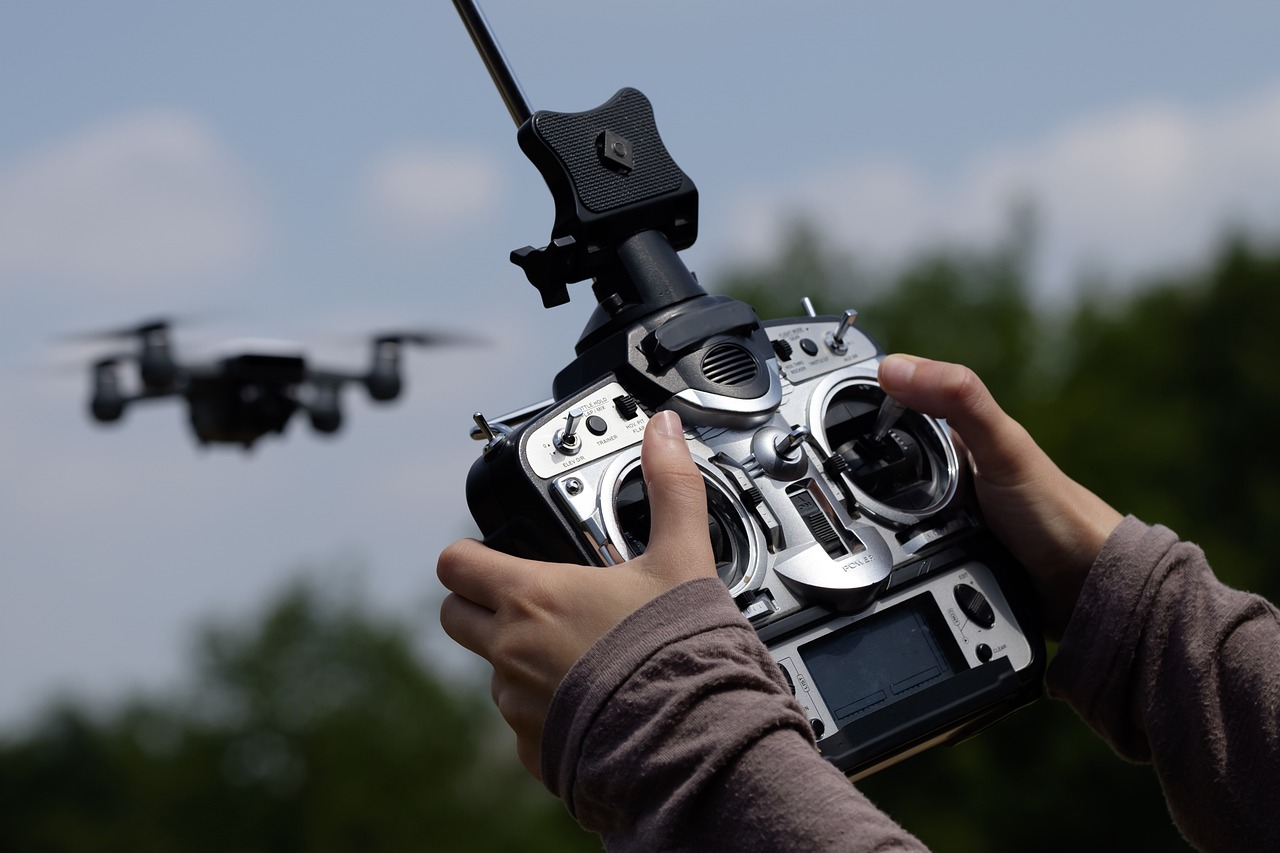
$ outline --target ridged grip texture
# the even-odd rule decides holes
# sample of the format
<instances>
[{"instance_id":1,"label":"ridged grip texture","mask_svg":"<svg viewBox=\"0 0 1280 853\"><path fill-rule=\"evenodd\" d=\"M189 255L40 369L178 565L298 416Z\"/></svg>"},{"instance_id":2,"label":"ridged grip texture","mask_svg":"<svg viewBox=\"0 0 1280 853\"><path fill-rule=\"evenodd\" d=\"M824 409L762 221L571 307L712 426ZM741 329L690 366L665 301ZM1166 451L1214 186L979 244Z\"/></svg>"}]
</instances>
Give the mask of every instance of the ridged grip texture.
<instances>
[{"instance_id":1,"label":"ridged grip texture","mask_svg":"<svg viewBox=\"0 0 1280 853\"><path fill-rule=\"evenodd\" d=\"M557 156L571 176L582 205L593 213L603 213L681 189L684 175L667 151L659 135L650 102L640 91L624 87L609 102L594 110L577 113L538 112L533 119L533 131ZM603 165L597 153L595 139L606 129L625 138L630 145L634 165L628 174Z\"/></svg>"}]
</instances>

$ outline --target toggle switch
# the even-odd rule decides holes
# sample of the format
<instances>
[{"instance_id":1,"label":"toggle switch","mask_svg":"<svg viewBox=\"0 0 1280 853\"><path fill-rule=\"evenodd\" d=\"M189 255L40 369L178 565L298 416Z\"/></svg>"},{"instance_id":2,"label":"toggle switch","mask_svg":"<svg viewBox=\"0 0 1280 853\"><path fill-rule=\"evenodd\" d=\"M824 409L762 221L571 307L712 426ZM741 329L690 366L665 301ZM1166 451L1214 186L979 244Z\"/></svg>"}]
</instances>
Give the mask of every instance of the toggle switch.
<instances>
[{"instance_id":1,"label":"toggle switch","mask_svg":"<svg viewBox=\"0 0 1280 853\"><path fill-rule=\"evenodd\" d=\"M793 425L789 433L782 436L775 441L774 448L778 455L782 457L789 457L810 435L808 428L802 425Z\"/></svg>"},{"instance_id":2,"label":"toggle switch","mask_svg":"<svg viewBox=\"0 0 1280 853\"><path fill-rule=\"evenodd\" d=\"M585 413L581 407L574 407L568 411L564 428L555 433L553 441L557 450L566 455L572 456L580 452L582 444L577 434L578 429L584 419Z\"/></svg>"},{"instance_id":3,"label":"toggle switch","mask_svg":"<svg viewBox=\"0 0 1280 853\"><path fill-rule=\"evenodd\" d=\"M856 320L858 313L855 309L846 309L835 332L828 333L825 337L825 341L829 349L836 354L842 355L847 352L848 346L843 339Z\"/></svg>"}]
</instances>

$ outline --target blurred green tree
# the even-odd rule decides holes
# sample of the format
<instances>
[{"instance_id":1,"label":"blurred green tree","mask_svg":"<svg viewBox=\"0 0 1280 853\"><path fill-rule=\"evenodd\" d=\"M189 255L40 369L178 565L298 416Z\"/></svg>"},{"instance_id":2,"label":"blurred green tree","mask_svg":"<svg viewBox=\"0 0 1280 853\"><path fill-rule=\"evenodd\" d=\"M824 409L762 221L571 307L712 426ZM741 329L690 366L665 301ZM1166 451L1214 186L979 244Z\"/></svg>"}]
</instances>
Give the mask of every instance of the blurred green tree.
<instances>
[{"instance_id":1,"label":"blurred green tree","mask_svg":"<svg viewBox=\"0 0 1280 853\"><path fill-rule=\"evenodd\" d=\"M1129 300L1096 294L1084 301L1069 322L1067 366L1028 416L1040 441L1070 472L1122 510L1171 527L1204 547L1220 579L1280 601L1280 578L1264 560L1269 532L1280 526L1280 455L1271 444L1280 432L1280 340L1268 323L1280 308L1280 245L1238 232L1225 237L1212 255L1199 266L1144 283Z\"/></svg>"},{"instance_id":2,"label":"blurred green tree","mask_svg":"<svg viewBox=\"0 0 1280 853\"><path fill-rule=\"evenodd\" d=\"M415 655L412 632L394 620L368 611L346 587L338 595L314 582L297 584L277 598L258 621L209 627L198 645L193 692L187 695L133 700L121 709L99 716L69 704L49 712L35 732L0 745L0 851L220 851L422 851L599 850L599 839L582 831L514 759L514 743L480 686L445 684Z\"/></svg>"},{"instance_id":3,"label":"blurred green tree","mask_svg":"<svg viewBox=\"0 0 1280 853\"><path fill-rule=\"evenodd\" d=\"M802 297L809 296L819 314L839 314L849 306L859 310L858 326L887 349L965 363L974 368L1001 399L1017 399L1035 376L1034 357L1047 329L1028 301L1029 267L1034 241L1034 215L1030 208L1016 208L1005 236L993 247L952 246L927 250L895 271L876 271L838 250L811 222L793 222L776 257L751 266L727 269L715 279L714 289L750 303L764 320L800 315Z\"/></svg>"}]
</instances>

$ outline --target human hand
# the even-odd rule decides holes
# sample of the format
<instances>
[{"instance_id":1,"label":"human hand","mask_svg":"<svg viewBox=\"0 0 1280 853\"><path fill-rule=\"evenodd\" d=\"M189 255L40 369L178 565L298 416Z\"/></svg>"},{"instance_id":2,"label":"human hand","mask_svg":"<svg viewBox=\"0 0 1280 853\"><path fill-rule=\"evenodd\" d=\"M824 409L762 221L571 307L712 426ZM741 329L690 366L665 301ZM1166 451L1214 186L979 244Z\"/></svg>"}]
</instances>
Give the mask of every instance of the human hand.
<instances>
[{"instance_id":1,"label":"human hand","mask_svg":"<svg viewBox=\"0 0 1280 853\"><path fill-rule=\"evenodd\" d=\"M649 421L643 440L641 462L651 509L650 542L645 553L616 567L604 568L527 560L498 552L473 539L458 540L443 551L438 559L437 576L451 592L441 604L441 624L448 636L493 664L492 698L516 735L519 760L535 778L541 778L540 735L555 691L568 670L595 642L621 620L652 599L687 580L716 575L707 524L707 502L704 481L690 455L678 414L660 411Z\"/></svg>"},{"instance_id":2,"label":"human hand","mask_svg":"<svg viewBox=\"0 0 1280 853\"><path fill-rule=\"evenodd\" d=\"M1001 409L977 375L967 367L897 354L885 357L879 368L879 382L887 394L910 408L946 420L969 454L973 463L977 496L989 527L1030 574L1040 602L1047 638L1060 640L1087 574L1106 539L1122 519L1121 513L1061 471L1023 427Z\"/></svg>"}]
</instances>

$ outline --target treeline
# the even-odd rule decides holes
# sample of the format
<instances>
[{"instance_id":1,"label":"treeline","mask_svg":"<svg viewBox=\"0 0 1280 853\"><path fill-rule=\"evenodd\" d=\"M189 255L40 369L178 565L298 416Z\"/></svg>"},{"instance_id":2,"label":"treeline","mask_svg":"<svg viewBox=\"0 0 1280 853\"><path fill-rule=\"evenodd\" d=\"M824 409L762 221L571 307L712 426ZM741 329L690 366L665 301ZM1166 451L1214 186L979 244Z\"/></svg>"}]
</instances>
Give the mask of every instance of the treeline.
<instances>
[{"instance_id":1,"label":"treeline","mask_svg":"<svg viewBox=\"0 0 1280 853\"><path fill-rule=\"evenodd\" d=\"M365 608L345 591L300 584L252 619L205 630L194 659L190 687L105 710L65 703L49 711L35 728L0 738L0 851L479 851L600 849L515 762L512 742L490 704L485 685L445 680L415 649L412 627ZM1155 280L1097 289L1066 308L1042 309L1032 298L1030 236L1017 226L996 246L928 252L891 275L876 276L832 248L814 228L798 227L781 252L766 265L723 273L712 288L745 299L765 318L799 315L801 297L810 296L824 314L856 306L861 324L888 349L967 363L979 372L1008 411L1024 423L1062 468L1122 510L1170 526L1204 546L1220 577L1234 585L1280 598L1280 574L1269 565L1264 537L1280 523L1280 459L1271 447L1280 413L1280 338L1271 327L1280 313L1280 248L1257 239L1230 236L1197 267ZM871 797L938 851L1183 850L1150 769L1120 762L1060 703L1045 700L959 746L932 750L858 783Z\"/></svg>"},{"instance_id":2,"label":"treeline","mask_svg":"<svg viewBox=\"0 0 1280 853\"><path fill-rule=\"evenodd\" d=\"M366 608L347 585L310 581L292 586L253 619L204 629L196 648L190 685L167 696L134 699L121 709L101 713L67 704L49 711L34 730L0 743L0 851L19 853L139 853L173 851L220 853L392 853L396 851L599 851L598 839L583 832L514 760L514 742L479 684L448 684L419 655L412 627Z\"/></svg>"}]
</instances>

